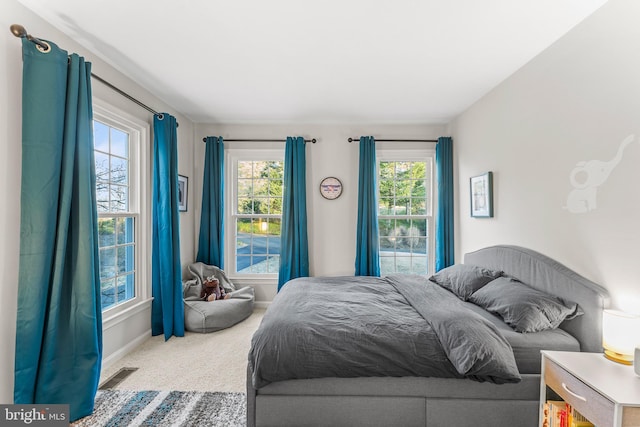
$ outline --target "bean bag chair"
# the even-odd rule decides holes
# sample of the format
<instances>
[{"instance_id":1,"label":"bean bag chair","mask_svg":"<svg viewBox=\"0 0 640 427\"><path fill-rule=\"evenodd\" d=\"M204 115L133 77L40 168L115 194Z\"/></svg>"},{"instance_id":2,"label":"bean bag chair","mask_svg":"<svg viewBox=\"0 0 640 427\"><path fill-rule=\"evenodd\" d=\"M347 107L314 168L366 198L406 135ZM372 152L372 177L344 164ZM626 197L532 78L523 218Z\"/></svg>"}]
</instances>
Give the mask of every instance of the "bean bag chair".
<instances>
[{"instance_id":1,"label":"bean bag chair","mask_svg":"<svg viewBox=\"0 0 640 427\"><path fill-rule=\"evenodd\" d=\"M183 283L183 296L185 307L185 330L192 332L205 333L212 332L227 328L245 319L252 314L254 302L254 290L251 286L238 289L227 277L224 271L215 266L208 265L201 262L188 265L188 270L192 277ZM212 301L204 301L200 299L202 285L206 277L215 276L228 295L228 299Z\"/></svg>"}]
</instances>

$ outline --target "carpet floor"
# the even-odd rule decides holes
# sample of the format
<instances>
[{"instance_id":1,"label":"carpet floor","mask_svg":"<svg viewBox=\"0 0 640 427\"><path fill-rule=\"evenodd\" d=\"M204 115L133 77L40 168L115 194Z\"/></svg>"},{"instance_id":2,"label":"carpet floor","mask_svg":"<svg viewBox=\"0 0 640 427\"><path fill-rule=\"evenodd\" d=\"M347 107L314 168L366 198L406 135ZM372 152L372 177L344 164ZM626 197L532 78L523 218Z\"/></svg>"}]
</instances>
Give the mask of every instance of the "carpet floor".
<instances>
[{"instance_id":1,"label":"carpet floor","mask_svg":"<svg viewBox=\"0 0 640 427\"><path fill-rule=\"evenodd\" d=\"M186 332L184 337L171 337L166 343L163 336L151 337L133 351L103 370L100 382L101 386L124 368L134 368L133 372L112 388L118 390L153 390L168 391L173 390L214 392L229 392L242 393L246 392L246 378L247 360L252 336L262 320L265 309L255 309L252 315L243 321L227 329L211 333L203 334Z\"/></svg>"},{"instance_id":2,"label":"carpet floor","mask_svg":"<svg viewBox=\"0 0 640 427\"><path fill-rule=\"evenodd\" d=\"M230 328L208 334L186 333L184 337L171 337L166 343L163 336L151 337L133 351L102 370L100 383L101 387L96 396L94 413L73 423L73 427L177 426L246 426L246 378L247 358L253 334L258 327L264 314L265 309L256 309L250 317Z\"/></svg>"},{"instance_id":3,"label":"carpet floor","mask_svg":"<svg viewBox=\"0 0 640 427\"><path fill-rule=\"evenodd\" d=\"M246 425L246 399L244 393L159 391L100 390L96 396L94 413L71 424L74 427L173 426L177 427L210 426L240 427Z\"/></svg>"}]
</instances>

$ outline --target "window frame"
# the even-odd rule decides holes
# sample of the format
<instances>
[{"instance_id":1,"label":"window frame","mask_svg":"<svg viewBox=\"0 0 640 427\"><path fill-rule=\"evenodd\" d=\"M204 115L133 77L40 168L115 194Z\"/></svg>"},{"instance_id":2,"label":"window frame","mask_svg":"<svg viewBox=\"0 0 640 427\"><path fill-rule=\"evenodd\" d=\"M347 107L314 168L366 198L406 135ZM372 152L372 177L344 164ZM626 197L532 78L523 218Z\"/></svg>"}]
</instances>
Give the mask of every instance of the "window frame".
<instances>
[{"instance_id":1,"label":"window frame","mask_svg":"<svg viewBox=\"0 0 640 427\"><path fill-rule=\"evenodd\" d=\"M378 200L378 222L382 219L411 219L411 217L423 218L427 218L427 274L433 274L435 271L435 213L437 210L437 182L435 176L435 144L431 147L419 148L400 148L389 146L376 147L376 175L377 197L380 198L380 162L394 161L397 162L428 162L428 170L426 175L427 185L426 191L427 203L425 215L379 215L379 208L380 200Z\"/></svg>"},{"instance_id":2,"label":"window frame","mask_svg":"<svg viewBox=\"0 0 640 427\"><path fill-rule=\"evenodd\" d=\"M129 114L106 102L94 97L93 102L93 119L129 134L129 165L128 169L129 179L129 207L127 212L120 212L98 213L98 218L134 218L134 297L126 301L102 310L103 324L112 320L127 312L134 310L142 304L151 299L150 272L151 265L144 260L150 259L151 247L151 237L150 226L151 222L149 205L150 195L149 165L150 161L150 129L149 124Z\"/></svg>"},{"instance_id":3,"label":"window frame","mask_svg":"<svg viewBox=\"0 0 640 427\"><path fill-rule=\"evenodd\" d=\"M225 270L230 278L241 281L250 281L254 283L269 284L277 284L278 273L240 273L236 271L236 252L237 232L236 219L247 217L237 213L238 177L238 161L281 161L284 167L285 152L284 148L262 148L258 149L242 148L233 148L225 149L225 180L232 185L226 186L225 203L226 208L224 213L225 219ZM260 216L271 218L279 218L282 222L282 215L265 214Z\"/></svg>"}]
</instances>

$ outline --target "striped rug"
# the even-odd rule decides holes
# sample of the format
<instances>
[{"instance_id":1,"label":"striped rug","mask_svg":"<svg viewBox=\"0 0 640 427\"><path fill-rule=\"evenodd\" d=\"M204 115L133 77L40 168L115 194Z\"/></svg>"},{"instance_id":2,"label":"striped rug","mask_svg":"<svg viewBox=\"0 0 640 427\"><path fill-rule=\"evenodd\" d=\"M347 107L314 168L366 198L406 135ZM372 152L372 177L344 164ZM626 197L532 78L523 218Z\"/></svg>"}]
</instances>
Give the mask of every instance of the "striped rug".
<instances>
[{"instance_id":1,"label":"striped rug","mask_svg":"<svg viewBox=\"0 0 640 427\"><path fill-rule=\"evenodd\" d=\"M139 391L117 390L99 390L95 400L94 413L71 424L72 426L85 427L107 426L112 427L141 426L246 426L246 395L242 393L180 391Z\"/></svg>"}]
</instances>

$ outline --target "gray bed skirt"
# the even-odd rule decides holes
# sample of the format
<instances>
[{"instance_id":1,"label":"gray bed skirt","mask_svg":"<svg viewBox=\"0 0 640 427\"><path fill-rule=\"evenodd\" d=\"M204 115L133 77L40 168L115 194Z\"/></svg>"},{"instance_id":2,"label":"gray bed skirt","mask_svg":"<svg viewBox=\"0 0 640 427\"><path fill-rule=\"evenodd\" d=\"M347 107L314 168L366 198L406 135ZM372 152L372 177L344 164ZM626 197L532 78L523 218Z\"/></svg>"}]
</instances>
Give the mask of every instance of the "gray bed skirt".
<instances>
[{"instance_id":1,"label":"gray bed skirt","mask_svg":"<svg viewBox=\"0 0 640 427\"><path fill-rule=\"evenodd\" d=\"M247 395L248 426L408 426L483 426L492 427L535 426L537 422L540 376L535 374L526 374L518 384L501 384L483 383L462 379L424 378L413 377L393 378L334 378L282 381L260 388L258 395L248 380Z\"/></svg>"}]
</instances>

